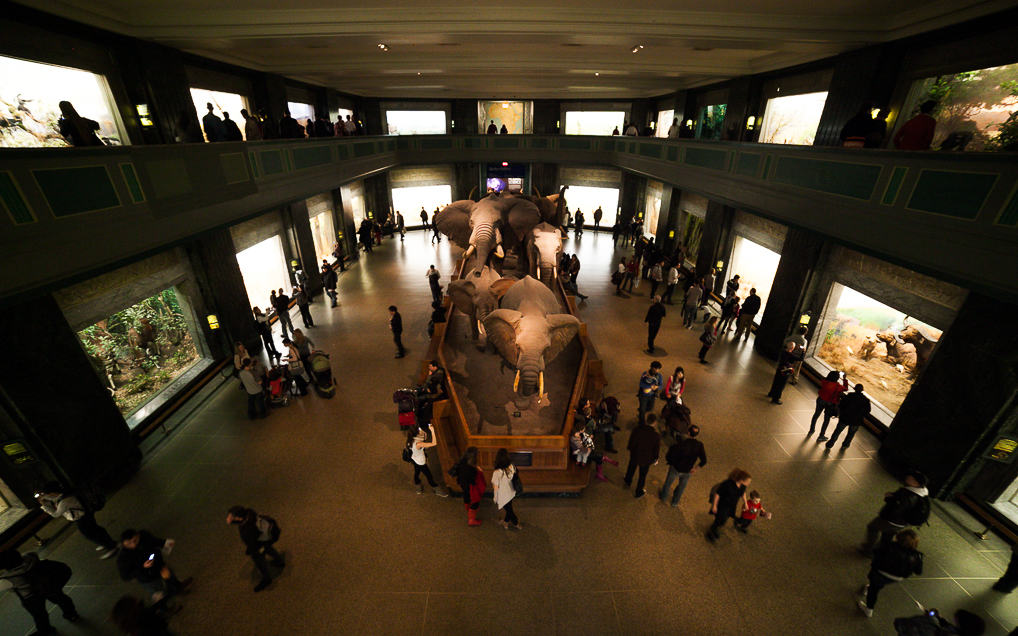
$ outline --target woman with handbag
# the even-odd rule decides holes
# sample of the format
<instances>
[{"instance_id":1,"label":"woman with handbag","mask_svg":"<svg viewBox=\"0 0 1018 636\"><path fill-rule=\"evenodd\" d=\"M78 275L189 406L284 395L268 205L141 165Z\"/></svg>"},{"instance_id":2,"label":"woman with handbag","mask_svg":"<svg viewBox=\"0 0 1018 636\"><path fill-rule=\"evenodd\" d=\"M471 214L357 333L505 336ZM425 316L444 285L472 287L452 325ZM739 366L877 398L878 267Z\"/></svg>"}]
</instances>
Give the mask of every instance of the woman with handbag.
<instances>
[{"instance_id":1,"label":"woman with handbag","mask_svg":"<svg viewBox=\"0 0 1018 636\"><path fill-rule=\"evenodd\" d=\"M498 509L506 511L504 518L500 523L507 530L511 524L515 529L523 529L514 511L512 502L517 493L515 485L519 482L517 469L511 462L508 452L505 448L500 448L496 454L491 482L493 487L493 498Z\"/></svg>"},{"instance_id":2,"label":"woman with handbag","mask_svg":"<svg viewBox=\"0 0 1018 636\"><path fill-rule=\"evenodd\" d=\"M707 364L706 355L716 340L716 327L718 320L718 316L711 316L707 323L705 324L703 332L699 339L702 344L698 354L699 361L704 364Z\"/></svg>"}]
</instances>

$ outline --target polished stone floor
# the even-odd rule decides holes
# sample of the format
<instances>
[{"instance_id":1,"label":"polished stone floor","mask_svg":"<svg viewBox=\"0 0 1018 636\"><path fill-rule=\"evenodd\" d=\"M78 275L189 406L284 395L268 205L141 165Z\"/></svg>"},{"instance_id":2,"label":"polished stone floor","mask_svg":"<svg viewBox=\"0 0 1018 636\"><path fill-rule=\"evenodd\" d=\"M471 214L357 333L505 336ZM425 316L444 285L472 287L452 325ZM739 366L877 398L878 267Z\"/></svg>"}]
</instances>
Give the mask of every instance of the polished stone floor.
<instances>
[{"instance_id":1,"label":"polished stone floor","mask_svg":"<svg viewBox=\"0 0 1018 636\"><path fill-rule=\"evenodd\" d=\"M678 509L622 489L619 469L607 468L611 483L594 483L578 498L524 498L516 507L525 529L506 532L497 523L490 499L481 506L482 527L469 529L459 501L415 494L401 448L391 391L412 381L426 347L430 294L424 273L431 262L448 273L454 262L446 240L434 249L423 232L413 232L404 243L390 241L340 276L341 307L331 310L316 302L311 339L330 353L340 387L334 400L306 396L256 422L246 420L244 395L230 381L148 455L140 473L108 502L98 519L117 535L126 527L141 527L178 540L170 565L197 582L172 624L178 634L451 634L456 633L891 634L893 617L917 614L919 604L949 612L964 606L982 613L992 634L1004 634L1018 623L1018 594L1006 596L988 590L1010 556L1006 545L995 537L979 542L970 533L980 525L952 506L937 506L920 544L927 557L924 575L885 588L873 619L863 618L854 605L869 565L855 550L864 526L895 482L875 459L876 439L861 431L849 452L827 454L805 435L816 389L805 383L789 388L782 407L765 400L773 366L745 344L722 340L710 353L711 365L695 364L698 332L681 329L677 309L671 308L657 343L666 370L684 364L688 373L687 401L702 432L710 463L693 478ZM591 298L579 307L605 363L610 391L623 401L625 428L635 420L635 383L651 357L644 353L646 287L630 298L617 298L608 280L612 261L611 235L586 232L577 251L583 264L578 287ZM141 590L118 579L113 561L99 561L87 541L53 522L46 534L58 534L45 553L74 567L69 589L86 621L70 626L53 607L52 617L61 634L113 634L107 615L117 597ZM728 530L714 546L705 541L708 489L737 465L749 471L774 519L756 522L747 536ZM257 578L233 528L224 523L228 506L245 503L280 520L287 569L268 591L252 593ZM0 634L20 636L32 630L28 618L8 591L0 596ZM409 357L396 361L386 322L388 304L397 304L403 312ZM650 472L648 489L659 488L666 471L663 461Z\"/></svg>"}]
</instances>

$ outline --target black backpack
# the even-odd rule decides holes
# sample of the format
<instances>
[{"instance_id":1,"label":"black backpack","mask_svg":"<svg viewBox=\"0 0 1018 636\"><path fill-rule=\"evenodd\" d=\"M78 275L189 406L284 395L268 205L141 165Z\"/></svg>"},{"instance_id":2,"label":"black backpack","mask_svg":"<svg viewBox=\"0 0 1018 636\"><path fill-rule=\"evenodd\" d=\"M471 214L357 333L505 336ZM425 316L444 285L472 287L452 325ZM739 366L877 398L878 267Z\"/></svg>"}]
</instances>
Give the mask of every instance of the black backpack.
<instances>
[{"instance_id":1,"label":"black backpack","mask_svg":"<svg viewBox=\"0 0 1018 636\"><path fill-rule=\"evenodd\" d=\"M404 446L402 452L402 457L403 461L408 462L412 462L412 451L409 443Z\"/></svg>"},{"instance_id":2,"label":"black backpack","mask_svg":"<svg viewBox=\"0 0 1018 636\"><path fill-rule=\"evenodd\" d=\"M904 518L906 522L913 526L920 526L927 523L931 512L930 498L927 496L921 496L913 494L911 497L912 503L904 513Z\"/></svg>"},{"instance_id":3,"label":"black backpack","mask_svg":"<svg viewBox=\"0 0 1018 636\"><path fill-rule=\"evenodd\" d=\"M90 484L81 487L75 490L75 494L79 500L88 511L92 513L102 510L106 502L106 496L95 484Z\"/></svg>"},{"instance_id":4,"label":"black backpack","mask_svg":"<svg viewBox=\"0 0 1018 636\"><path fill-rule=\"evenodd\" d=\"M281 534L281 529L274 518L266 515L256 515L255 525L259 532L259 541L264 542L275 543L279 538ZM266 537L264 540L262 537Z\"/></svg>"},{"instance_id":5,"label":"black backpack","mask_svg":"<svg viewBox=\"0 0 1018 636\"><path fill-rule=\"evenodd\" d=\"M48 560L39 560L26 574L32 589L43 594L52 594L61 590L71 577L72 573L71 569L66 563Z\"/></svg>"}]
</instances>

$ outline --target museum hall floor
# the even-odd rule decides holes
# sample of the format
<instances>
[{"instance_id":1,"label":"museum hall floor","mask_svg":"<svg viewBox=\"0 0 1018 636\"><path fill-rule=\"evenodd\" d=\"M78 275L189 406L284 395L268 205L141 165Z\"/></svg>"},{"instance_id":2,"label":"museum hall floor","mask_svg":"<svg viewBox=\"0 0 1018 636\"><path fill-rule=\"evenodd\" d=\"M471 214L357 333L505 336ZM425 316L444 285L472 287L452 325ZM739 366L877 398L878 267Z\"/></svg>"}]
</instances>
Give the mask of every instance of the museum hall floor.
<instances>
[{"instance_id":1,"label":"museum hall floor","mask_svg":"<svg viewBox=\"0 0 1018 636\"><path fill-rule=\"evenodd\" d=\"M404 243L389 240L340 276L340 307L331 311L319 300L311 309L318 326L308 331L315 344L329 352L340 387L332 401L309 394L257 421L246 420L244 394L231 380L147 457L136 477L113 497L97 518L116 536L127 527L141 527L178 541L169 561L180 576L194 576L195 586L170 626L182 635L581 633L585 634L891 634L893 617L918 614L917 603L951 613L960 607L975 609L988 620L988 634L1004 634L1018 623L1018 598L989 591L1011 554L1002 540L973 538L977 523L952 506L936 505L930 526L921 529L925 573L884 590L873 619L863 617L854 604L869 563L855 551L864 527L895 482L875 459L876 439L861 430L849 452L828 454L806 434L816 388L806 381L788 389L782 407L765 399L773 367L747 344L721 339L704 366L696 363L699 331L681 330L677 307L671 307L658 340L665 372L684 364L689 379L686 397L710 460L692 479L678 510L654 497L666 472L664 461L651 469L647 496L639 500L621 486L622 471L607 466L610 483L593 482L578 498L523 498L516 507L525 529L509 532L496 523L491 500L481 503L482 527L469 529L460 500L416 495L401 449L392 390L411 382L426 350L430 295L424 272L432 261L443 271L443 285L454 264L448 241L432 249L424 232L411 232ZM646 282L632 298L617 298L609 282L611 235L586 232L578 250L583 265L578 288L591 298L579 307L605 365L610 392L623 400L623 429L634 425L636 379L652 358L645 353ZM72 626L51 605L53 622L61 634L114 634L108 611L122 593L142 594L139 585L120 581L113 561L98 561L92 545L61 522L50 523L43 535L59 534L43 553L75 569L68 589L85 620ZM755 522L746 536L728 527L715 546L705 541L708 489L737 465L749 471L774 519ZM228 506L246 504L280 520L287 569L266 592L252 593L257 578L234 529L224 523ZM0 595L0 634L21 636L31 631L30 620L9 591ZM407 358L394 359L385 306L397 303L404 317ZM616 444L625 449L626 429Z\"/></svg>"}]
</instances>

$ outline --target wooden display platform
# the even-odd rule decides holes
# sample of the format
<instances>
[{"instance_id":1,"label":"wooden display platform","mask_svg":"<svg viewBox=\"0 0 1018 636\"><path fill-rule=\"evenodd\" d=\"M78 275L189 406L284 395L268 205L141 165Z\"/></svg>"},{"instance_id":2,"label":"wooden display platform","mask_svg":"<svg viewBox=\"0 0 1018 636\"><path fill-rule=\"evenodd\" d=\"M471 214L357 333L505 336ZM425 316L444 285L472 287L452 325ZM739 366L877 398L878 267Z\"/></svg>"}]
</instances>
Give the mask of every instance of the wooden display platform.
<instances>
[{"instance_id":1,"label":"wooden display platform","mask_svg":"<svg viewBox=\"0 0 1018 636\"><path fill-rule=\"evenodd\" d=\"M479 465L489 476L493 466L494 456L499 448L506 448L512 453L521 453L528 457L531 465L519 465L520 475L527 493L580 493L590 480L590 469L577 467L570 457L569 438L572 430L575 408L581 397L590 397L595 403L601 399L605 381L602 364L588 335L586 325L581 323L577 339L582 350L561 426L554 434L540 435L482 435L474 433L478 428L475 422L468 422L454 382L448 381L449 399L436 402L433 407L432 420L438 434L437 448L444 471L443 478L450 489L458 492L458 483L446 472L470 445L478 448ZM455 311L449 298L444 297L447 322L436 324L434 334L428 352L428 359L435 359L444 368L448 368L443 354L447 327ZM565 300L571 314L576 315L575 299L559 287L557 294ZM427 375L426 363L422 363L421 375L422 381Z\"/></svg>"}]
</instances>

